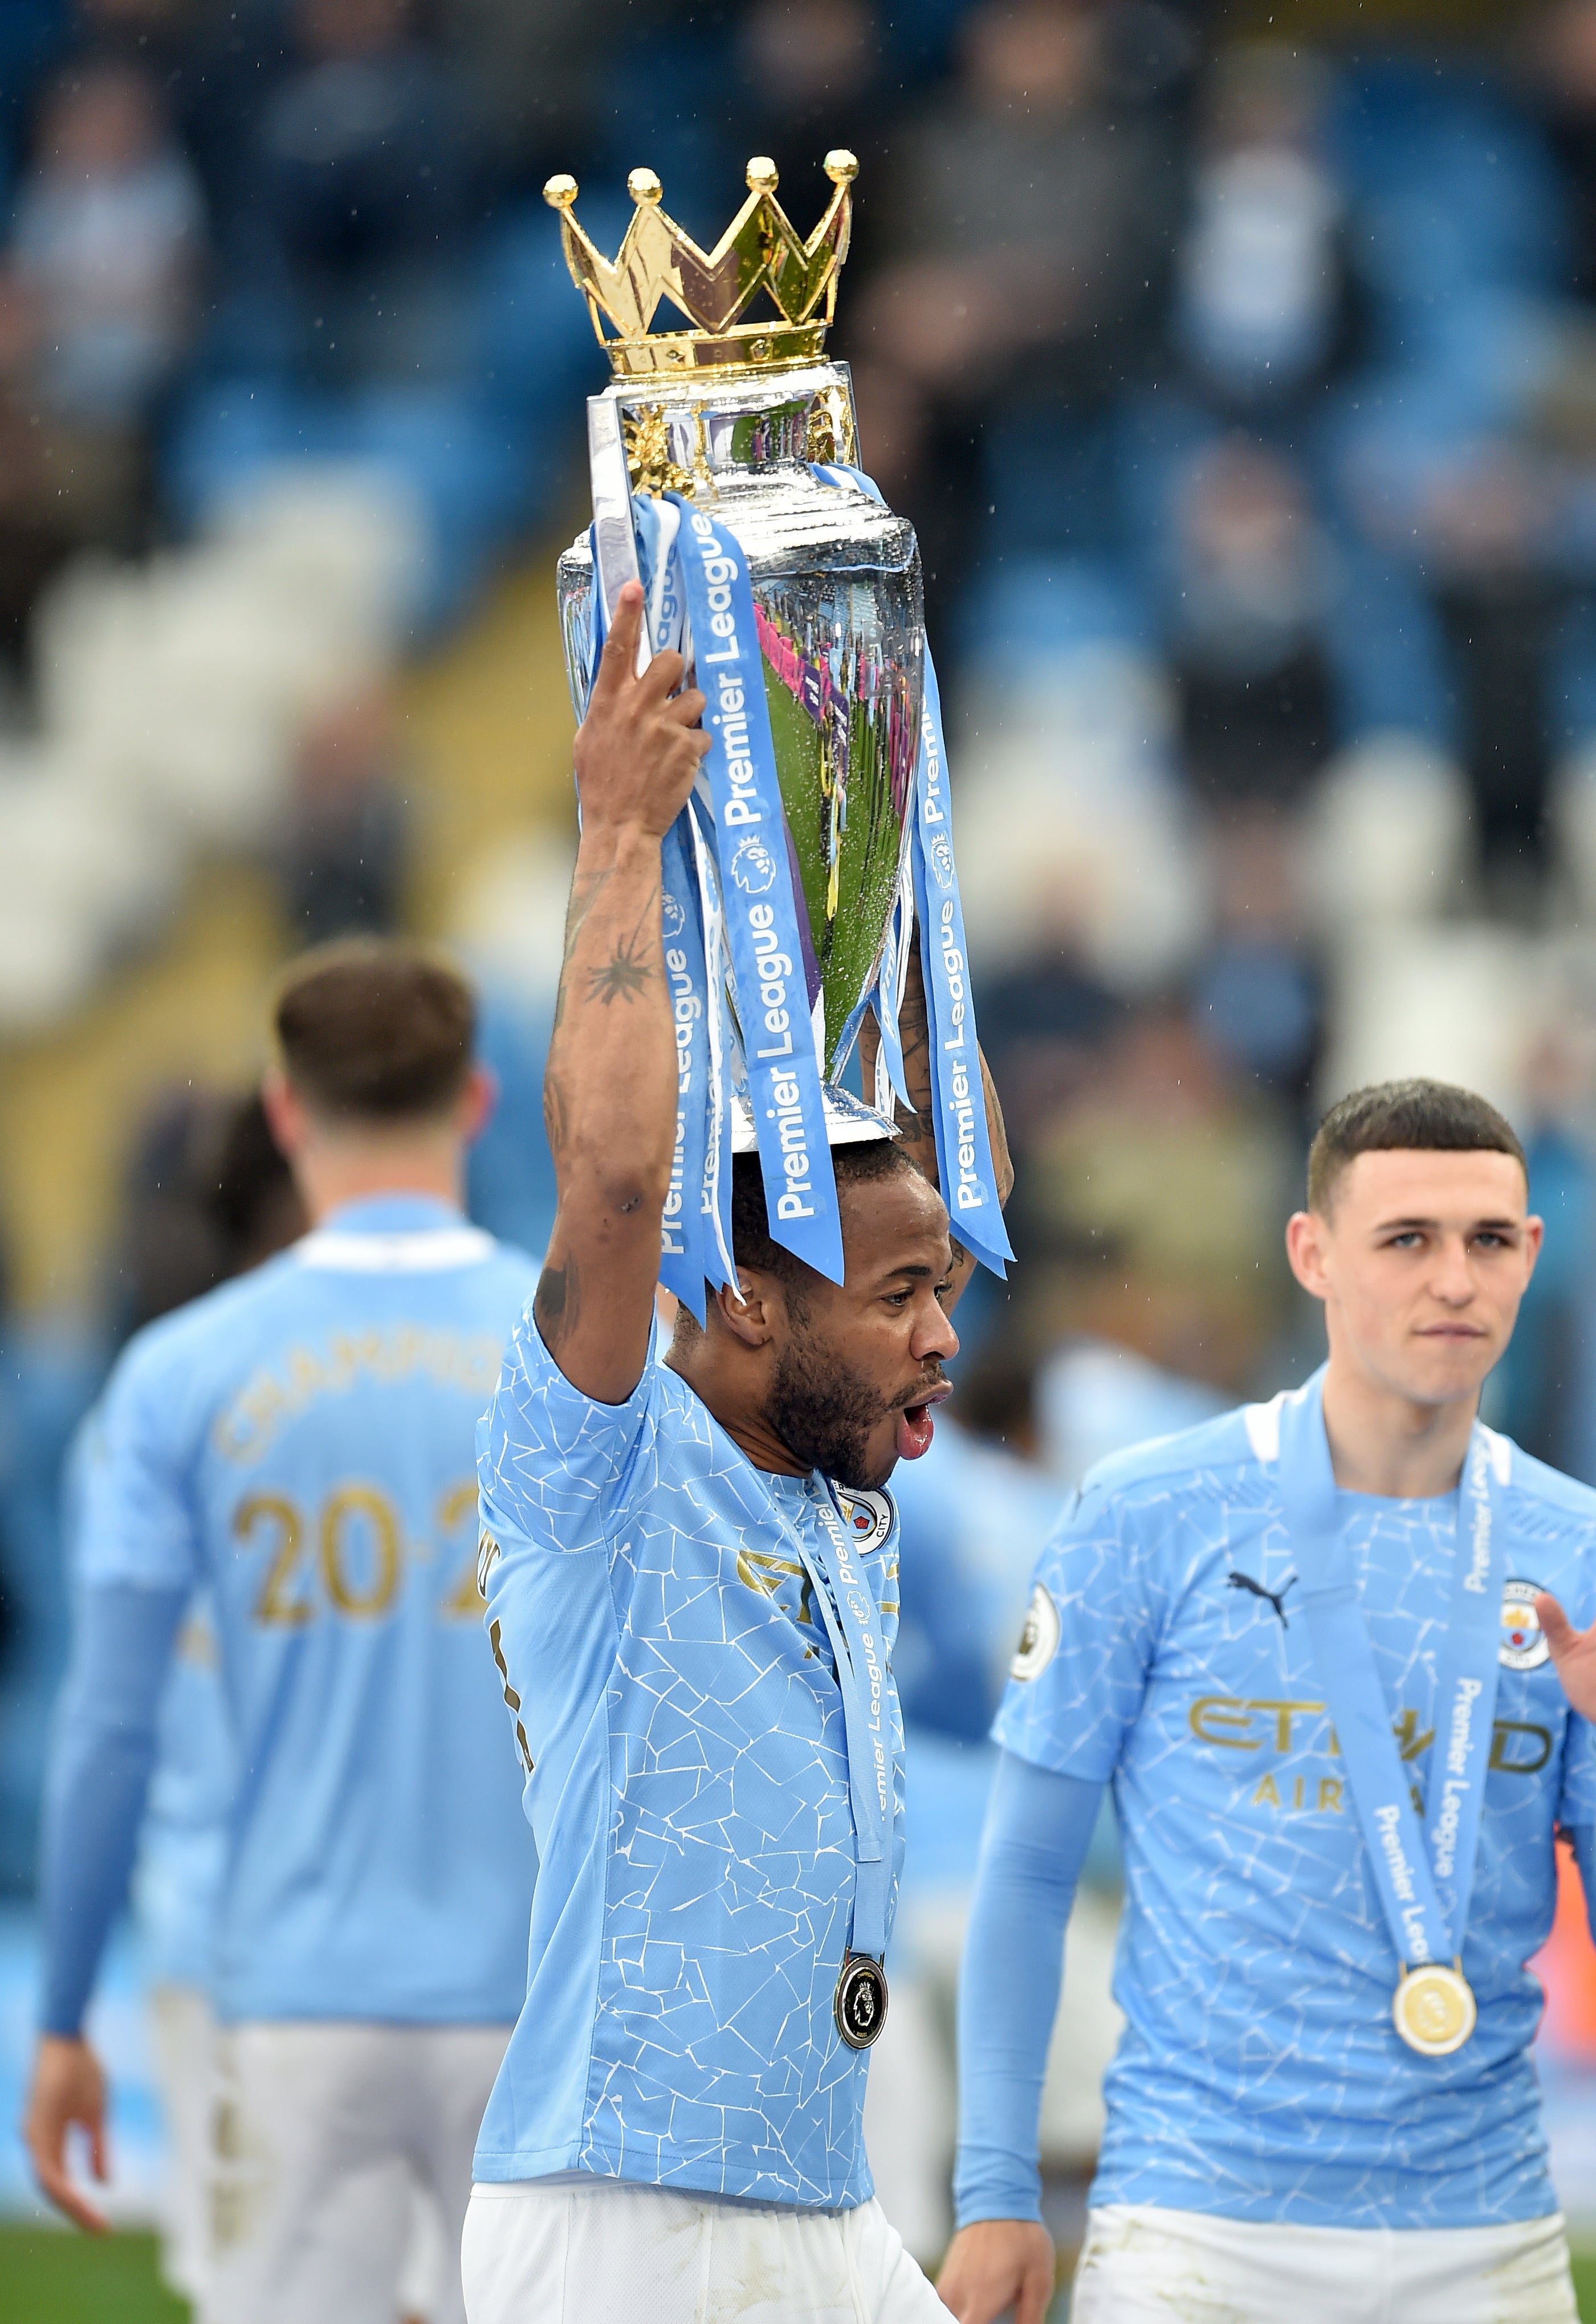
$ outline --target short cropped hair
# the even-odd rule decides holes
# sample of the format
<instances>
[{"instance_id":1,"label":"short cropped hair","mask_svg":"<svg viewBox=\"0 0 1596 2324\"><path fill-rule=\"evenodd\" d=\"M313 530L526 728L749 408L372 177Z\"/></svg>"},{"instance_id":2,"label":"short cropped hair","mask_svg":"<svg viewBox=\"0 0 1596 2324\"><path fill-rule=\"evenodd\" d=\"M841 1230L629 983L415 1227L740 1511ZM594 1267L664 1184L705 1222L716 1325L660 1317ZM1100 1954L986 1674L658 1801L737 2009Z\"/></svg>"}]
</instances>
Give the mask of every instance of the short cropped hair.
<instances>
[{"instance_id":1,"label":"short cropped hair","mask_svg":"<svg viewBox=\"0 0 1596 2324\"><path fill-rule=\"evenodd\" d=\"M1321 1216L1327 1215L1342 1176L1356 1156L1366 1152L1404 1149L1439 1151L1496 1151L1510 1155L1528 1173L1522 1143L1508 1120L1482 1097L1459 1087L1420 1077L1370 1085L1345 1096L1326 1113L1314 1139L1307 1161L1307 1206Z\"/></svg>"},{"instance_id":2,"label":"short cropped hair","mask_svg":"<svg viewBox=\"0 0 1596 2324\"><path fill-rule=\"evenodd\" d=\"M292 964L280 990L273 1019L284 1075L307 1106L324 1120L390 1123L436 1119L448 1111L466 1084L474 1059L476 1005L471 987L456 969L420 946L395 940L355 937L316 948Z\"/></svg>"},{"instance_id":3,"label":"short cropped hair","mask_svg":"<svg viewBox=\"0 0 1596 2324\"><path fill-rule=\"evenodd\" d=\"M733 1252L737 1264L771 1274L781 1283L792 1312L800 1319L805 1312L808 1289L822 1280L816 1272L770 1235L759 1155L749 1152L737 1154L733 1160L731 1215ZM839 1194L848 1186L882 1179L899 1171L917 1168L898 1140L881 1137L830 1149ZM697 1323L684 1303L678 1309L677 1329L687 1334L697 1331Z\"/></svg>"}]
</instances>

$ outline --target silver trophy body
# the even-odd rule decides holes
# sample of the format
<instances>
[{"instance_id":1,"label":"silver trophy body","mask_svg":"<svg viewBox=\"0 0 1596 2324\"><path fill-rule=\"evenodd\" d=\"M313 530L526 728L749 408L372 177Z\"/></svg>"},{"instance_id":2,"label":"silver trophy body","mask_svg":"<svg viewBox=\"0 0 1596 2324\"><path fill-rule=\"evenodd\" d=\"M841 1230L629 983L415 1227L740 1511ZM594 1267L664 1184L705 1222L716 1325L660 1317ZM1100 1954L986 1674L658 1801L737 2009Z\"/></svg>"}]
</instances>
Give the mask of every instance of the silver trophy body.
<instances>
[{"instance_id":1,"label":"silver trophy body","mask_svg":"<svg viewBox=\"0 0 1596 2324\"><path fill-rule=\"evenodd\" d=\"M845 364L815 360L717 380L659 376L617 379L602 400L618 407L634 492L679 492L733 531L746 556L763 648L763 675L780 779L825 1006L825 1074L830 1078L841 1034L874 975L900 881L920 735L923 597L919 557L912 527L847 478L826 482L815 465L854 462L855 429L851 383ZM558 590L568 677L579 717L584 710L593 661L594 568L586 531L559 558Z\"/></svg>"}]
</instances>

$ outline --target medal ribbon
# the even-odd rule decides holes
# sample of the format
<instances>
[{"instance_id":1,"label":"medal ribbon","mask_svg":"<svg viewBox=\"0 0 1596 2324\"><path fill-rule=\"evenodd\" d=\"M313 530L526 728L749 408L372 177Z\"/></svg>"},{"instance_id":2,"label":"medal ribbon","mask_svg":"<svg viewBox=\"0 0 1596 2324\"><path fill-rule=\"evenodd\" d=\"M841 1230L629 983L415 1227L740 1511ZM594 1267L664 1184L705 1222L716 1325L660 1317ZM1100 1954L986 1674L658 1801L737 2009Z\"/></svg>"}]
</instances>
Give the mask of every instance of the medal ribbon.
<instances>
[{"instance_id":1,"label":"medal ribbon","mask_svg":"<svg viewBox=\"0 0 1596 2324\"><path fill-rule=\"evenodd\" d=\"M799 1537L799 1551L829 1634L842 1693L855 1844L855 1880L849 1951L881 1960L886 1949L892 1861L891 1841L895 1805L892 1756L889 1747L887 1655L880 1609L858 1564L830 1487L811 1480L808 1487L831 1554Z\"/></svg>"},{"instance_id":2,"label":"medal ribbon","mask_svg":"<svg viewBox=\"0 0 1596 2324\"><path fill-rule=\"evenodd\" d=\"M764 688L764 668L744 554L734 535L691 503L678 501L682 518L676 545L693 637L697 682L708 698L704 721L725 934L734 979L750 1098L762 1167L770 1232L774 1239L835 1283L844 1278L840 1218L808 1005L797 906L789 864L785 818Z\"/></svg>"},{"instance_id":3,"label":"medal ribbon","mask_svg":"<svg viewBox=\"0 0 1596 2324\"><path fill-rule=\"evenodd\" d=\"M1476 1422L1463 1465L1449 1627L1442 1655L1424 1829L1396 1741L1335 1502L1336 1490L1324 1423L1322 1372L1281 1406L1279 1478L1314 1657L1342 1757L1393 1943L1403 1966L1452 1961L1461 1953L1478 1849L1499 1675L1499 1628L1507 1554L1501 1495L1489 1434Z\"/></svg>"}]
</instances>

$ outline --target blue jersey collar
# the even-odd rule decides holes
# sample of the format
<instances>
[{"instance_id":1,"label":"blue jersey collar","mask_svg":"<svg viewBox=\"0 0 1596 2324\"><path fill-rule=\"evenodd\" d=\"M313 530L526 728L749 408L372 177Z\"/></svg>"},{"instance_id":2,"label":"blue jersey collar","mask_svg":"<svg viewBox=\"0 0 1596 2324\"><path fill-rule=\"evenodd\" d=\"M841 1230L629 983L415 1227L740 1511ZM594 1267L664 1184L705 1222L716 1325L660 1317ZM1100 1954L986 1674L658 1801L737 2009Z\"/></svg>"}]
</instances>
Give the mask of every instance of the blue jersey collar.
<instances>
[{"instance_id":1,"label":"blue jersey collar","mask_svg":"<svg viewBox=\"0 0 1596 2324\"><path fill-rule=\"evenodd\" d=\"M457 1207L431 1195L398 1192L358 1198L336 1207L319 1221L317 1231L356 1235L410 1234L457 1229L467 1222Z\"/></svg>"}]
</instances>

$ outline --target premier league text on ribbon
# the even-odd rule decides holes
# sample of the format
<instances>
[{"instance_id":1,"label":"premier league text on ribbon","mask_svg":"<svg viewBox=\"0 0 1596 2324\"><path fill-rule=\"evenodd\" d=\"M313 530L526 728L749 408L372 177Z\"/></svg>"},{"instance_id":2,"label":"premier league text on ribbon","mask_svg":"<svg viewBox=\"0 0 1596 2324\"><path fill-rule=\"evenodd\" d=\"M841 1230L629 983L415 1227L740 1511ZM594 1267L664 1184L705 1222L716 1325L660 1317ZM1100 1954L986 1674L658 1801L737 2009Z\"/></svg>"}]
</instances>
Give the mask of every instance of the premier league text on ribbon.
<instances>
[{"instance_id":1,"label":"premier league text on ribbon","mask_svg":"<svg viewBox=\"0 0 1596 2324\"><path fill-rule=\"evenodd\" d=\"M840 1223L807 997L779 783L763 687L762 662L746 570L733 538L704 512L683 501L681 549L698 681L708 699L704 723L713 740L709 761L725 916L756 1129L774 1235L817 1269L840 1282L843 1276Z\"/></svg>"}]
</instances>

